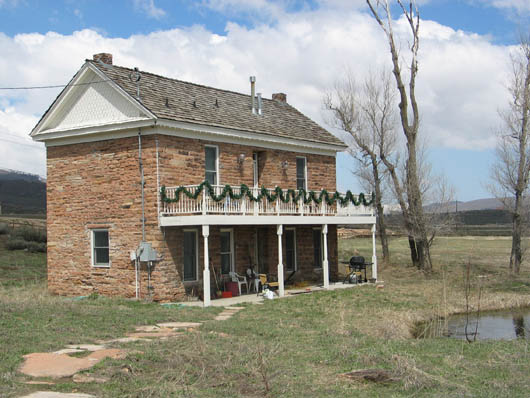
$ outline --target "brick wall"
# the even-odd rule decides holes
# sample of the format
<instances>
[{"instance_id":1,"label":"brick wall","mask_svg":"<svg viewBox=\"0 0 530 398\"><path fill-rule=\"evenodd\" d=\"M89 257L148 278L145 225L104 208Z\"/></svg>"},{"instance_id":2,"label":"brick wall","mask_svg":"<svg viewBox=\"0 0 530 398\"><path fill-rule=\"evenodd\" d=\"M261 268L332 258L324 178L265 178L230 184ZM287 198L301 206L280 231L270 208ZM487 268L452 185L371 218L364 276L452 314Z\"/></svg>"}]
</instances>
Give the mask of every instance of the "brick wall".
<instances>
[{"instance_id":1,"label":"brick wall","mask_svg":"<svg viewBox=\"0 0 530 398\"><path fill-rule=\"evenodd\" d=\"M142 238L141 225L141 197L138 155L138 139L134 137L47 148L48 285L51 292L64 295L85 295L95 292L100 294L135 297L135 276L134 265L129 258L130 251L135 250ZM163 257L152 270L153 299L165 301L183 299L187 286L181 282L182 258L182 228L168 228L161 232L158 226L156 139L158 139L160 183L167 186L198 184L204 180L204 144L214 144L219 146L221 184L253 184L252 152L260 152L260 184L269 187L296 188L296 153L276 150L267 150L240 145L212 143L190 139L160 135L142 137L145 184L146 239ZM335 157L307 155L308 189L335 190ZM91 231L96 228L109 229L111 266L107 268L91 267ZM253 257L255 227L234 227L238 272L246 270L249 249ZM309 227L297 227L297 250L301 264L305 267L312 263L312 236ZM275 227L264 227L267 232L268 253L266 257L271 272L275 272L277 260L277 241ZM209 245L212 264L220 264L220 248L219 228L211 227ZM330 264L336 264L336 229L330 226L329 240ZM140 288L142 298L147 296L147 270L140 271ZM202 277L202 235L199 227L199 268L198 277ZM279 165L286 160L290 166L284 171ZM239 165L238 158L241 153L245 154L243 165Z\"/></svg>"}]
</instances>

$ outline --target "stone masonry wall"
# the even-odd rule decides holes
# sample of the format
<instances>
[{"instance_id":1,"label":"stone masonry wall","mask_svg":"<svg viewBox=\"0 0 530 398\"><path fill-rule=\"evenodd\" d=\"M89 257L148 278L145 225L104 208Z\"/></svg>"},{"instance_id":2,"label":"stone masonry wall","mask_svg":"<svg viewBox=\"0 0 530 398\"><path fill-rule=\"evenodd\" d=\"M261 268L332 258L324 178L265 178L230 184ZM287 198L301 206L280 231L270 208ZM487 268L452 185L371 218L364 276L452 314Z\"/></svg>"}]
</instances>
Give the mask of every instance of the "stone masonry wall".
<instances>
[{"instance_id":1,"label":"stone masonry wall","mask_svg":"<svg viewBox=\"0 0 530 398\"><path fill-rule=\"evenodd\" d=\"M72 296L89 294L93 292L110 296L135 297L135 270L129 256L130 251L135 250L142 238L140 180L138 156L138 137L52 147L47 148L48 287L52 293ZM145 201L146 241L151 242L163 259L152 269L151 280L153 288L151 292L153 300L170 301L183 299L186 289L190 291L194 284L183 284L180 277L182 270L182 228L158 228L156 140L159 148L159 176L161 185L171 186L197 184L204 180L204 144L214 144L219 147L220 163L220 183L235 185L243 183L253 186L252 152L260 152L260 186L290 188L296 188L296 153L230 144L216 143L162 135L142 136L142 146L145 181ZM308 189L335 191L335 157L306 154L297 154L307 157ZM253 259L255 226L238 226L233 228L236 251L235 258L238 272L243 273L248 264L249 251ZM91 267L91 230L97 228L109 229L111 264L109 268ZM302 273L317 276L312 268L313 257L311 227L297 227L297 248L299 269L308 268ZM275 273L277 260L277 244L276 227L266 227L269 253L267 255L269 270ZM220 248L219 227L211 226L209 239L210 255L213 266L220 265ZM336 272L336 227L329 226L330 275ZM147 269L140 270L140 297L147 297ZM203 240L200 227L197 227L199 242L199 279L202 275ZM280 165L285 159L290 166L284 171ZM243 165L239 165L238 158L241 153L245 154Z\"/></svg>"}]
</instances>

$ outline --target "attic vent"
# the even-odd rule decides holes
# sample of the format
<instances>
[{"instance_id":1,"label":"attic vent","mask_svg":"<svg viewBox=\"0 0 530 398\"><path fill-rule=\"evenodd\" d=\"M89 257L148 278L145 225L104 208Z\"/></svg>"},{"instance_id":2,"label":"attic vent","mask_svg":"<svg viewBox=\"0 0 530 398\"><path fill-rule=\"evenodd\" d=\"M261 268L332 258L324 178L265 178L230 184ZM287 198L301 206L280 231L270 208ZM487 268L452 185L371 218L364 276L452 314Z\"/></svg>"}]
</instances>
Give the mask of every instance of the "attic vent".
<instances>
[{"instance_id":1,"label":"attic vent","mask_svg":"<svg viewBox=\"0 0 530 398\"><path fill-rule=\"evenodd\" d=\"M112 54L108 53L99 53L93 55L93 60L97 62L101 62L105 64L112 65L113 63L113 58Z\"/></svg>"}]
</instances>

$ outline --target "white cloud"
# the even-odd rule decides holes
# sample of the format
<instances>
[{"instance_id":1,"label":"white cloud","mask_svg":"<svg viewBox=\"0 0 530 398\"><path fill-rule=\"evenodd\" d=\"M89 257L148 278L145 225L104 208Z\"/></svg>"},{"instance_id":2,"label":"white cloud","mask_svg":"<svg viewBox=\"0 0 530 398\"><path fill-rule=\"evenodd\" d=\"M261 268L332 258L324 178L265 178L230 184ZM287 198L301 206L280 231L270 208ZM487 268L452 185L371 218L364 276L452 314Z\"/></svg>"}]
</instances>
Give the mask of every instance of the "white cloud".
<instances>
[{"instance_id":1,"label":"white cloud","mask_svg":"<svg viewBox=\"0 0 530 398\"><path fill-rule=\"evenodd\" d=\"M9 37L0 33L0 87L65 84L81 66L84 60L99 52L113 53L115 64L132 67L180 79L242 92L249 92L248 75L257 75L257 90L270 99L272 92L286 92L290 103L318 122L322 122L321 105L322 95L347 67L360 79L372 68L390 63L387 44L379 28L368 14L353 10L329 8L279 14L274 24L259 24L251 28L232 23L227 23L225 35L215 34L200 26L156 32L124 38L108 38L89 28L65 36L56 33L38 34L25 34ZM423 129L432 146L470 149L491 148L494 143L493 129L498 125L497 111L507 100L503 84L508 70L508 48L493 44L483 37L454 30L434 22L424 21L421 27L420 70L418 78L418 92ZM27 134L60 90L31 90L11 92L0 91L0 109L3 129L12 134ZM0 166L18 168L20 148L14 145L1 154ZM28 157L22 170L44 172L45 165L42 157ZM401 43L404 58L407 50L406 25L400 20L396 28L404 37ZM19 123L20 117L25 117L26 123Z\"/></svg>"},{"instance_id":2,"label":"white cloud","mask_svg":"<svg viewBox=\"0 0 530 398\"><path fill-rule=\"evenodd\" d=\"M498 8L505 9L511 9L523 14L530 13L530 1L526 0L475 0L475 1Z\"/></svg>"},{"instance_id":3,"label":"white cloud","mask_svg":"<svg viewBox=\"0 0 530 398\"><path fill-rule=\"evenodd\" d=\"M156 19L160 19L166 15L166 13L163 9L159 8L154 4L154 0L133 0L134 6L136 10L145 13L148 17Z\"/></svg>"}]
</instances>

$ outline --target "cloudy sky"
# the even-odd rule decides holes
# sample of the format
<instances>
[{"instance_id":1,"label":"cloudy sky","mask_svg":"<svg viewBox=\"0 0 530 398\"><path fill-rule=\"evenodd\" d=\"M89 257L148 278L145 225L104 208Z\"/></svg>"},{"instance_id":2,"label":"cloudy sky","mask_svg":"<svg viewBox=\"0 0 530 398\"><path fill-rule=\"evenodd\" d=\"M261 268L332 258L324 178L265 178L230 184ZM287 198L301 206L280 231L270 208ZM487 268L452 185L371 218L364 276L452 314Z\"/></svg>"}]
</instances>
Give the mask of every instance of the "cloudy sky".
<instances>
[{"instance_id":1,"label":"cloudy sky","mask_svg":"<svg viewBox=\"0 0 530 398\"><path fill-rule=\"evenodd\" d=\"M248 75L256 75L258 91L269 98L273 92L285 92L289 103L325 126L322 96L347 69L360 81L371 70L390 65L389 51L382 33L368 12L364 0L279 0L275 1L257 0L58 0L54 1L0 0L0 168L7 168L45 175L45 150L42 144L33 143L27 135L59 92L59 88L14 90L5 88L43 86L66 84L87 58L98 52L112 52L115 64L140 69L171 77L235 91L249 92ZM429 156L437 173L444 173L454 186L459 200L471 200L489 196L483 187L487 182L499 120L497 113L508 101L506 86L510 68L509 55L516 44L519 33L530 22L530 0L420 0L420 13L422 17L418 90L423 133L429 145ZM338 185L340 189L359 190L350 170L351 158L341 153L338 157ZM406 26L398 19L396 28L402 39L400 46L405 55L407 50Z\"/></svg>"}]
</instances>

